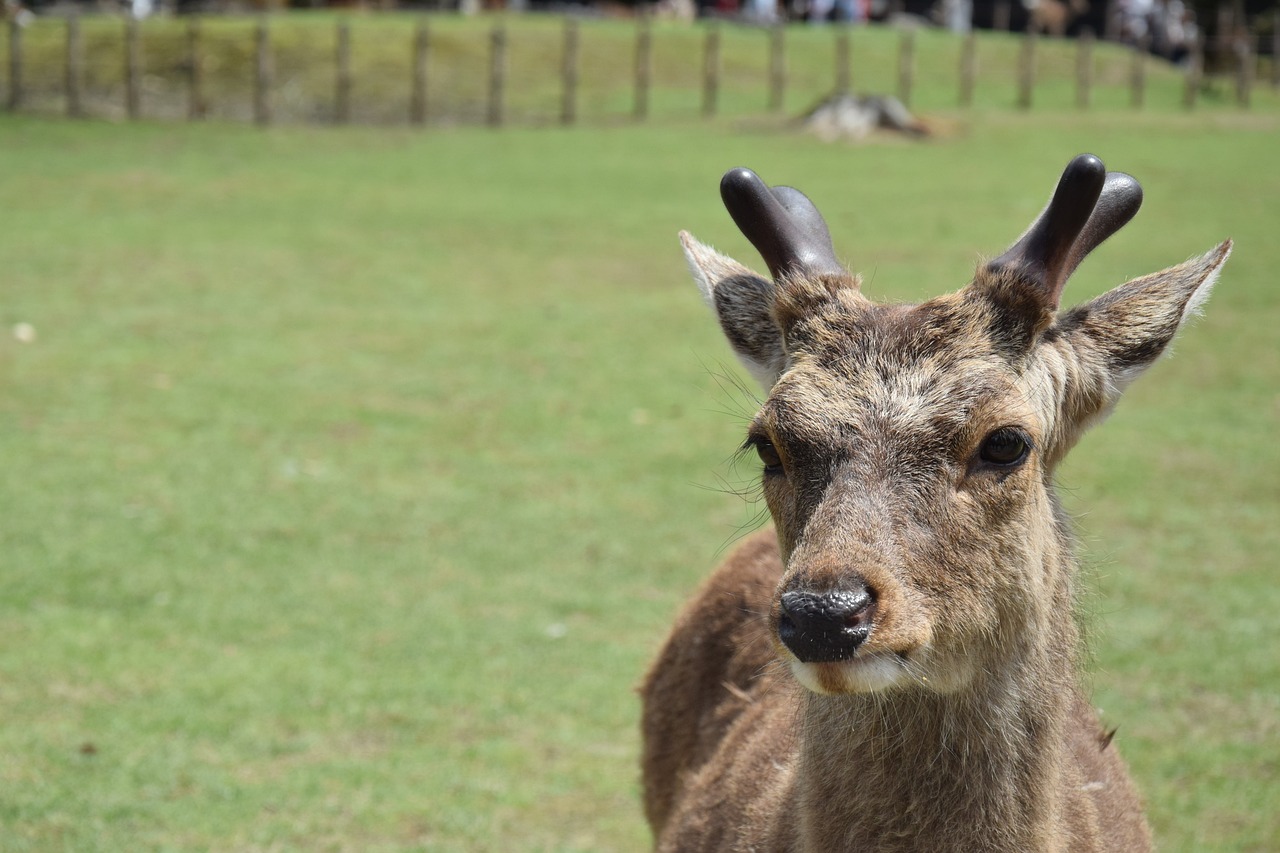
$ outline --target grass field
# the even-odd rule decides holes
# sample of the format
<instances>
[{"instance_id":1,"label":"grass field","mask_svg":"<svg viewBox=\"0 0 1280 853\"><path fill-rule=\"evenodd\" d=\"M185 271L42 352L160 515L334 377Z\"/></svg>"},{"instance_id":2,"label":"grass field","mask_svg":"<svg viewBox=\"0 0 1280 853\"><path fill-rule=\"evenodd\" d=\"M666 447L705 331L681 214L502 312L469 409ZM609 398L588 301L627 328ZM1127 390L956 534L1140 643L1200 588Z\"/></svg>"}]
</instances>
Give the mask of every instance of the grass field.
<instances>
[{"instance_id":1,"label":"grass field","mask_svg":"<svg viewBox=\"0 0 1280 853\"><path fill-rule=\"evenodd\" d=\"M1238 246L1204 318L1067 462L1060 479L1080 525L1091 595L1094 694L1143 788L1163 851L1280 849L1280 665L1274 556L1280 548L1279 327L1280 118L1277 114L977 113L936 142L829 146L768 127L721 122L580 130L349 131L51 121L0 116L0 423L6 474L0 493L0 850L235 850L636 851L649 844L638 799L636 684L681 601L762 509L734 495L754 474L730 463L753 403L684 270L674 235L681 227L755 264L716 197L719 173L738 164L811 191L872 296L910 300L964 284L978 256L1007 246L1039 209L1065 161L1085 149L1142 179L1147 208L1077 273L1069 302L1234 238Z\"/></svg>"}]
</instances>

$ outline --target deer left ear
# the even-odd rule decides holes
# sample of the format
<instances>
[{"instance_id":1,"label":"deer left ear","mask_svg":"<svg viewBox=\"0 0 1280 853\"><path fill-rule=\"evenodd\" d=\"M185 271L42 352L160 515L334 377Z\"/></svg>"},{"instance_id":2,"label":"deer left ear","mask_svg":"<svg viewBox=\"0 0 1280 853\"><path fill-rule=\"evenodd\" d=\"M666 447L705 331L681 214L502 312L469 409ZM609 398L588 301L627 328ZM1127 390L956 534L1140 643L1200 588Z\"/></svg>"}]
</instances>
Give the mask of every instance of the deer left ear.
<instances>
[{"instance_id":1,"label":"deer left ear","mask_svg":"<svg viewBox=\"0 0 1280 853\"><path fill-rule=\"evenodd\" d=\"M1080 414L1097 414L1113 405L1127 386L1159 357L1188 318L1199 313L1232 249L1232 242L1228 240L1209 252L1168 269L1131 281L1061 315L1050 331L1049 338L1063 338L1070 344L1081 364L1097 383L1098 394L1092 411Z\"/></svg>"},{"instance_id":2,"label":"deer left ear","mask_svg":"<svg viewBox=\"0 0 1280 853\"><path fill-rule=\"evenodd\" d=\"M744 265L698 241L682 230L680 237L691 273L705 301L715 312L728 342L741 362L767 393L785 367L786 359L781 331L772 317L777 291L773 282L756 274Z\"/></svg>"}]
</instances>

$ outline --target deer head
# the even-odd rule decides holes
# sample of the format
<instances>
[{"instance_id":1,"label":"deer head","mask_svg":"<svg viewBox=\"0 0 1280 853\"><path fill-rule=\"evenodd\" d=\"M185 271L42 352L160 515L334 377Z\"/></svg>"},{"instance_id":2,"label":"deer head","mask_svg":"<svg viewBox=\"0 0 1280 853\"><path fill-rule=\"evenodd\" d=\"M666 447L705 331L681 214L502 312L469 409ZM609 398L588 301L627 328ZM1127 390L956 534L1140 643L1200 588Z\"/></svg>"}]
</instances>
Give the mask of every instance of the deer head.
<instances>
[{"instance_id":1,"label":"deer head","mask_svg":"<svg viewBox=\"0 0 1280 853\"><path fill-rule=\"evenodd\" d=\"M876 305L861 294L860 281L837 260L825 222L809 198L789 187L770 187L746 168L729 171L720 183L724 205L770 269L767 278L681 233L692 273L736 354L768 394L749 428L746 443L761 458L764 496L775 523L786 569L773 600L769 623L779 653L803 685L818 693L840 694L904 688L950 693L973 687L978 680L1073 646L1071 550L1050 484L1054 468L1087 427L1108 412L1129 382L1153 362L1206 297L1230 251L1230 242L1175 267L1134 280L1063 314L1058 305L1066 280L1087 254L1126 223L1141 205L1142 189L1129 175L1107 172L1099 158L1084 154L1068 164L1046 209L1009 250L979 267L967 287L916 305Z\"/></svg>"}]
</instances>

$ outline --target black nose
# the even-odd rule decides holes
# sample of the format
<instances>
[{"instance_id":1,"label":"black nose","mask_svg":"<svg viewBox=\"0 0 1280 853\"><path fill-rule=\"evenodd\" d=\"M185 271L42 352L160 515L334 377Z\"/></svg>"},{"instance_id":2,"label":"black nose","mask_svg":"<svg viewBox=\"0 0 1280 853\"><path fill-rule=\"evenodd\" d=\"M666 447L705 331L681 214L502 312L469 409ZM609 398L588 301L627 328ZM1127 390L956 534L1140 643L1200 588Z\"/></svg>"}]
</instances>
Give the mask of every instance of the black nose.
<instances>
[{"instance_id":1,"label":"black nose","mask_svg":"<svg viewBox=\"0 0 1280 853\"><path fill-rule=\"evenodd\" d=\"M863 588L817 593L790 591L783 593L780 600L781 612L778 630L780 639L799 660L806 663L835 662L851 658L870 634L875 610L875 598L868 589Z\"/></svg>"}]
</instances>

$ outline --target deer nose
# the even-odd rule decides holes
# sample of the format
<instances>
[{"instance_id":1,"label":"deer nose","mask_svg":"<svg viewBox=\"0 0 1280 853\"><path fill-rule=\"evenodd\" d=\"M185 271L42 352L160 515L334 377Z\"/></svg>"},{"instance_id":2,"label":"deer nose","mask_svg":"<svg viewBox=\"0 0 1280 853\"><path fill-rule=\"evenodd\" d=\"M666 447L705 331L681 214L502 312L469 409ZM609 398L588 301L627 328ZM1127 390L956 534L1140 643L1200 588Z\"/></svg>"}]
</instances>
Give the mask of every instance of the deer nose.
<instances>
[{"instance_id":1,"label":"deer nose","mask_svg":"<svg viewBox=\"0 0 1280 853\"><path fill-rule=\"evenodd\" d=\"M876 607L874 595L864 585L851 590L838 590L822 593L791 591L783 593L780 598L779 638L800 661L806 663L836 662L851 658L870 634Z\"/></svg>"}]
</instances>

